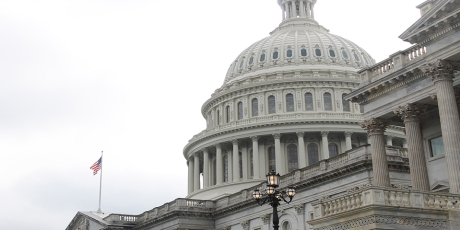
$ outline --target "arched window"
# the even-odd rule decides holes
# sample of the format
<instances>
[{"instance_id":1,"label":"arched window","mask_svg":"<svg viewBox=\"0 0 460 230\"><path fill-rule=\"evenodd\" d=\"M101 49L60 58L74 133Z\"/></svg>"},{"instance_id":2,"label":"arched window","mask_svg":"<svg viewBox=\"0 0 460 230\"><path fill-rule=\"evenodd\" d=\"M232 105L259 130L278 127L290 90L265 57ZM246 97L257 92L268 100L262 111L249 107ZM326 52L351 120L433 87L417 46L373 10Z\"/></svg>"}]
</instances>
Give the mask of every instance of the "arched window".
<instances>
[{"instance_id":1,"label":"arched window","mask_svg":"<svg viewBox=\"0 0 460 230\"><path fill-rule=\"evenodd\" d=\"M293 94L287 94L286 97L286 108L287 112L294 112L294 101Z\"/></svg>"},{"instance_id":2,"label":"arched window","mask_svg":"<svg viewBox=\"0 0 460 230\"><path fill-rule=\"evenodd\" d=\"M343 58L347 60L349 59L348 53L344 50L343 49L342 54Z\"/></svg>"},{"instance_id":3,"label":"arched window","mask_svg":"<svg viewBox=\"0 0 460 230\"><path fill-rule=\"evenodd\" d=\"M226 109L226 122L229 123L230 123L231 112L230 111L230 106L227 106Z\"/></svg>"},{"instance_id":4,"label":"arched window","mask_svg":"<svg viewBox=\"0 0 460 230\"><path fill-rule=\"evenodd\" d=\"M305 49L301 49L301 55L302 57L306 57L307 55L307 50Z\"/></svg>"},{"instance_id":5,"label":"arched window","mask_svg":"<svg viewBox=\"0 0 460 230\"><path fill-rule=\"evenodd\" d=\"M342 101L343 111L346 112L350 112L350 108L349 103L348 101L343 98L345 98L347 94L342 94Z\"/></svg>"},{"instance_id":6,"label":"arched window","mask_svg":"<svg viewBox=\"0 0 460 230\"><path fill-rule=\"evenodd\" d=\"M335 51L331 49L330 48L329 53L330 57L334 57L332 58L336 57Z\"/></svg>"},{"instance_id":7,"label":"arched window","mask_svg":"<svg viewBox=\"0 0 460 230\"><path fill-rule=\"evenodd\" d=\"M355 53L353 54L356 61L359 62L360 61L359 56Z\"/></svg>"},{"instance_id":8,"label":"arched window","mask_svg":"<svg viewBox=\"0 0 460 230\"><path fill-rule=\"evenodd\" d=\"M313 95L310 93L306 93L305 96L305 107L306 111L313 111L314 109L313 99Z\"/></svg>"},{"instance_id":9,"label":"arched window","mask_svg":"<svg viewBox=\"0 0 460 230\"><path fill-rule=\"evenodd\" d=\"M228 182L228 155L225 155L223 158L223 164L224 164L223 166L224 182Z\"/></svg>"},{"instance_id":10,"label":"arched window","mask_svg":"<svg viewBox=\"0 0 460 230\"><path fill-rule=\"evenodd\" d=\"M249 65L252 65L254 61L254 57L252 55L249 60Z\"/></svg>"},{"instance_id":11,"label":"arched window","mask_svg":"<svg viewBox=\"0 0 460 230\"><path fill-rule=\"evenodd\" d=\"M287 50L287 52L286 56L290 58L291 56L292 58L293 54L292 50L288 49L290 50Z\"/></svg>"},{"instance_id":12,"label":"arched window","mask_svg":"<svg viewBox=\"0 0 460 230\"><path fill-rule=\"evenodd\" d=\"M315 48L315 52L316 56L321 57L319 56L323 56L322 55L321 49L317 48L316 50Z\"/></svg>"},{"instance_id":13,"label":"arched window","mask_svg":"<svg viewBox=\"0 0 460 230\"><path fill-rule=\"evenodd\" d=\"M298 159L297 146L293 144L291 144L287 147L288 159L288 172L292 172L297 169L298 169Z\"/></svg>"},{"instance_id":14,"label":"arched window","mask_svg":"<svg viewBox=\"0 0 460 230\"><path fill-rule=\"evenodd\" d=\"M240 102L237 104L238 108L238 120L244 119L243 118L243 104L244 103Z\"/></svg>"},{"instance_id":15,"label":"arched window","mask_svg":"<svg viewBox=\"0 0 460 230\"><path fill-rule=\"evenodd\" d=\"M252 178L254 177L254 173L253 160L254 162L253 153L253 149L251 149L250 152L249 156L250 158L250 165L249 163L250 171L250 177Z\"/></svg>"},{"instance_id":16,"label":"arched window","mask_svg":"<svg viewBox=\"0 0 460 230\"><path fill-rule=\"evenodd\" d=\"M309 165L311 165L315 164L319 162L318 147L316 144L312 143L307 146L308 155Z\"/></svg>"},{"instance_id":17,"label":"arched window","mask_svg":"<svg viewBox=\"0 0 460 230\"><path fill-rule=\"evenodd\" d=\"M240 61L239 69L240 67L240 69L243 68L244 60L244 59Z\"/></svg>"},{"instance_id":18,"label":"arched window","mask_svg":"<svg viewBox=\"0 0 460 230\"><path fill-rule=\"evenodd\" d=\"M217 110L217 125L220 125L220 112L221 111Z\"/></svg>"},{"instance_id":19,"label":"arched window","mask_svg":"<svg viewBox=\"0 0 460 230\"><path fill-rule=\"evenodd\" d=\"M276 105L275 98L273 95L268 97L269 110L269 114L273 114L276 113Z\"/></svg>"},{"instance_id":20,"label":"arched window","mask_svg":"<svg viewBox=\"0 0 460 230\"><path fill-rule=\"evenodd\" d=\"M242 161L243 163L242 158L242 152L240 152L238 153L239 167L239 178L243 178L243 166L241 165L243 165Z\"/></svg>"},{"instance_id":21,"label":"arched window","mask_svg":"<svg viewBox=\"0 0 460 230\"><path fill-rule=\"evenodd\" d=\"M264 62L266 58L266 56L263 52L263 54L261 54L260 58L260 62Z\"/></svg>"},{"instance_id":22,"label":"arched window","mask_svg":"<svg viewBox=\"0 0 460 230\"><path fill-rule=\"evenodd\" d=\"M338 155L338 146L336 144L332 143L331 142L328 146L329 150L329 156L330 158L334 157Z\"/></svg>"},{"instance_id":23,"label":"arched window","mask_svg":"<svg viewBox=\"0 0 460 230\"><path fill-rule=\"evenodd\" d=\"M278 51L276 51L274 52L272 57L274 58L272 59L278 59L279 54Z\"/></svg>"},{"instance_id":24,"label":"arched window","mask_svg":"<svg viewBox=\"0 0 460 230\"><path fill-rule=\"evenodd\" d=\"M268 154L269 172L273 171L272 170L276 171L276 167L275 154L275 148L274 146L270 146L268 150Z\"/></svg>"},{"instance_id":25,"label":"arched window","mask_svg":"<svg viewBox=\"0 0 460 230\"><path fill-rule=\"evenodd\" d=\"M324 96L324 110L328 111L332 111L332 101L331 94L329 93L324 93L323 98Z\"/></svg>"},{"instance_id":26,"label":"arched window","mask_svg":"<svg viewBox=\"0 0 460 230\"><path fill-rule=\"evenodd\" d=\"M252 100L252 116L254 117L258 116L258 100L259 99L255 98L253 99Z\"/></svg>"}]
</instances>

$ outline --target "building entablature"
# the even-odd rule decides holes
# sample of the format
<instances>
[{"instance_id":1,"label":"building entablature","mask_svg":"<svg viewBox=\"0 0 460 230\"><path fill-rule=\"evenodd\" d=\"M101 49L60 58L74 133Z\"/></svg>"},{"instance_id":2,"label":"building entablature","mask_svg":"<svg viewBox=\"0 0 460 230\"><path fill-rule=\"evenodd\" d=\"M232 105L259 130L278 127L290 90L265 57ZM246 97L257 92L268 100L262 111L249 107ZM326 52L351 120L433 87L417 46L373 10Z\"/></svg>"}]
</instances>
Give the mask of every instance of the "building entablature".
<instances>
[{"instance_id":1,"label":"building entablature","mask_svg":"<svg viewBox=\"0 0 460 230\"><path fill-rule=\"evenodd\" d=\"M460 13L459 0L441 0L434 2L432 6L428 6L427 11L422 13L422 17L413 25L406 30L400 37L402 39L413 44L416 43L422 45L426 45L429 43L434 42L443 38L447 36L460 26Z\"/></svg>"}]
</instances>

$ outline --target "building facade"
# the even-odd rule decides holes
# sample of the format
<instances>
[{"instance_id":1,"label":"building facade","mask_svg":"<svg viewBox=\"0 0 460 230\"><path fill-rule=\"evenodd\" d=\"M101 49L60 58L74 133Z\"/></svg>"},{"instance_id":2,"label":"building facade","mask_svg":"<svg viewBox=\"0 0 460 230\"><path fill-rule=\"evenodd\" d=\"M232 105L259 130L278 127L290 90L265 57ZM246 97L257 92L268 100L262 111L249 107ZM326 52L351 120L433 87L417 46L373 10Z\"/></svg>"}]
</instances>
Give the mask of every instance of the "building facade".
<instances>
[{"instance_id":1,"label":"building facade","mask_svg":"<svg viewBox=\"0 0 460 230\"><path fill-rule=\"evenodd\" d=\"M297 192L293 202L279 207L280 225L283 230L382 229L460 229L460 123L459 114L460 90L455 89L460 83L455 77L460 64L460 0L429 0L418 6L423 16L401 35L401 39L414 44L412 48L397 52L378 64L367 52L349 40L332 34L315 20L314 9L317 0L278 0L282 15L282 22L268 37L256 42L241 53L230 66L223 84L202 106L202 115L206 120L207 128L194 136L184 148L183 153L188 165L188 196L137 215L89 212L79 212L66 229L185 229L270 230L272 221L271 208L258 205L252 198L252 190L265 190L265 174L274 169L282 175L280 189L294 186Z\"/></svg>"}]
</instances>

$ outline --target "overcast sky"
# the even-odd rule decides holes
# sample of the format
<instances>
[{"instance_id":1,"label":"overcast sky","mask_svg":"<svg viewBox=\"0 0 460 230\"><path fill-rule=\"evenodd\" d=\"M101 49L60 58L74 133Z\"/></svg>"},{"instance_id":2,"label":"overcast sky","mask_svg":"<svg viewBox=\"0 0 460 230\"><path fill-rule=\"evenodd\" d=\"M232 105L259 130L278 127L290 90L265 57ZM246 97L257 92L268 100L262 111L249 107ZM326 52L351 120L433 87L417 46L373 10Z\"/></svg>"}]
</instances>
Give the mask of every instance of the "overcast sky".
<instances>
[{"instance_id":1,"label":"overcast sky","mask_svg":"<svg viewBox=\"0 0 460 230\"><path fill-rule=\"evenodd\" d=\"M30 230L53 230L64 229L78 211L96 211L98 206L99 176L94 176L89 168L100 156L100 152L104 150L104 158L102 210L106 212L138 214L187 194L187 167L182 151L190 138L205 128L205 121L200 113L201 106L223 82L228 67L241 51L276 28L282 17L275 0L202 0L198 1L182 0L0 0L0 153L2 157L0 163L0 229ZM315 10L316 20L332 32L358 44L378 61L399 50L411 46L397 38L421 16L416 8L424 0L318 0Z\"/></svg>"}]
</instances>

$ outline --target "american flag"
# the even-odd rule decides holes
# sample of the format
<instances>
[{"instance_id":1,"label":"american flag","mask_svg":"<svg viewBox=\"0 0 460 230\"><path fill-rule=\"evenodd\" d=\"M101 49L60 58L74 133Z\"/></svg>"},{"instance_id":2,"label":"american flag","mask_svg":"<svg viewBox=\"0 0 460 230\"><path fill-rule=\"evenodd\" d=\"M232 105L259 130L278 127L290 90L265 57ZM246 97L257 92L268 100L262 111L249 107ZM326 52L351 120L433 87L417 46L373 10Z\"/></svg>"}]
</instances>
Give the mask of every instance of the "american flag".
<instances>
[{"instance_id":1,"label":"american flag","mask_svg":"<svg viewBox=\"0 0 460 230\"><path fill-rule=\"evenodd\" d=\"M98 172L102 167L102 156L100 159L93 164L90 168L92 171L93 169L93 175L96 175Z\"/></svg>"}]
</instances>

